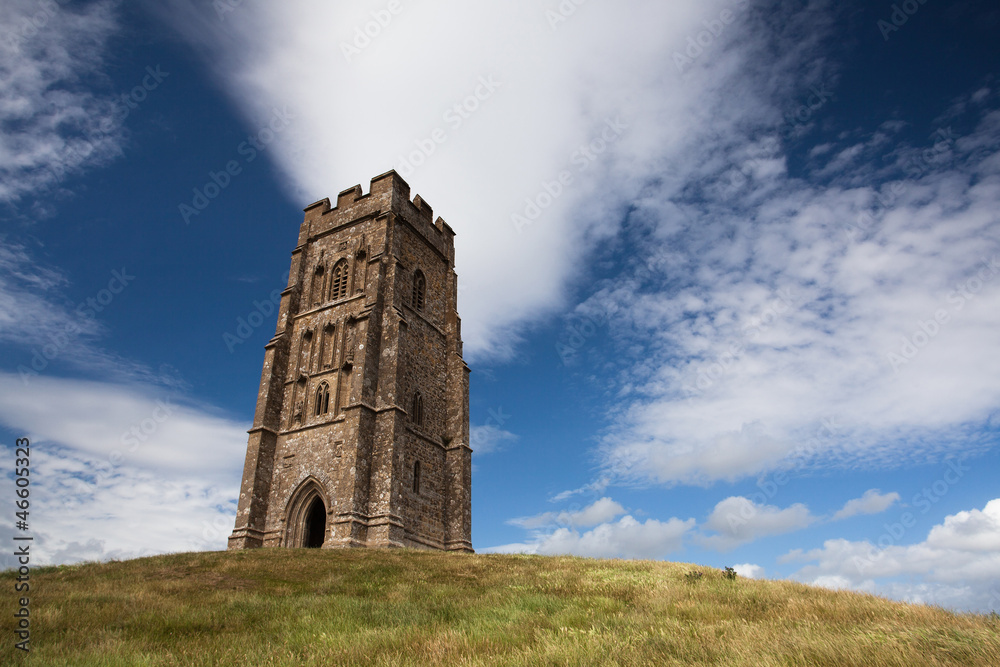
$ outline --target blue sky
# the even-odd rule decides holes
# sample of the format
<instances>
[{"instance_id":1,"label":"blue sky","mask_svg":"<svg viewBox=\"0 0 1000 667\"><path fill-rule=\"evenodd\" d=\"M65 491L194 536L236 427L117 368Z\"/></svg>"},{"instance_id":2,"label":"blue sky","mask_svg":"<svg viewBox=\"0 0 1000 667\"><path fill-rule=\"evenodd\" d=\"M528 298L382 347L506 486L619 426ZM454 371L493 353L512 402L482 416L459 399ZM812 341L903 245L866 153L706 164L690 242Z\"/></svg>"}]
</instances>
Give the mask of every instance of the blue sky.
<instances>
[{"instance_id":1,"label":"blue sky","mask_svg":"<svg viewBox=\"0 0 1000 667\"><path fill-rule=\"evenodd\" d=\"M273 295L283 288L303 206L394 168L455 228L465 351L472 374L473 542L477 549L684 561L966 609L1000 609L1000 498L997 441L1000 394L1000 83L997 79L999 9L991 2L558 2L357 2L343 8L315 2L12 2L0 8L0 346L0 436L7 461L2 506L13 517L13 441L26 435L33 440L33 530L42 562L60 563L222 547L230 530L263 355L274 326Z\"/></svg>"}]
</instances>

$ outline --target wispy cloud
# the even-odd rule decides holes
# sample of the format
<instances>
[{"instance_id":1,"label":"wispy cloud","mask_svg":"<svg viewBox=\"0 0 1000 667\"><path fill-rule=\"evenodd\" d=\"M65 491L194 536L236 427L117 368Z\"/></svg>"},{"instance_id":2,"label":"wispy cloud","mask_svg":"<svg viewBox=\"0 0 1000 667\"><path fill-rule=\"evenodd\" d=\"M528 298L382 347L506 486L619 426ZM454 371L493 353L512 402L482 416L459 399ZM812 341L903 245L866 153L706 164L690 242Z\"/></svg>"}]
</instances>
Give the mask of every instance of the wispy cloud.
<instances>
[{"instance_id":1,"label":"wispy cloud","mask_svg":"<svg viewBox=\"0 0 1000 667\"><path fill-rule=\"evenodd\" d=\"M845 519L856 515L875 514L885 511L901 499L897 492L883 494L877 489L872 489L865 492L862 497L850 500L844 505L842 509L835 513L832 519L837 520Z\"/></svg>"},{"instance_id":2,"label":"wispy cloud","mask_svg":"<svg viewBox=\"0 0 1000 667\"><path fill-rule=\"evenodd\" d=\"M24 246L8 243L0 247L0 343L25 350L29 356L14 369L25 387L42 374L66 367L120 380L165 384L178 384L176 379L152 373L144 364L123 357L103 348L99 342L106 331L101 319L101 313L115 305L136 278L127 266L113 266L108 268L107 281L90 295L76 303L68 302L63 293L69 281L62 271L46 266L30 254Z\"/></svg>"},{"instance_id":3,"label":"wispy cloud","mask_svg":"<svg viewBox=\"0 0 1000 667\"><path fill-rule=\"evenodd\" d=\"M122 108L111 96L101 74L109 39L119 29L116 13L117 2L108 0L86 3L37 3L30 0L9 0L0 5L0 120L4 130L0 135L0 201L13 204L26 195L52 190L69 175L89 166L103 163L120 153L123 137L121 128Z\"/></svg>"},{"instance_id":4,"label":"wispy cloud","mask_svg":"<svg viewBox=\"0 0 1000 667\"><path fill-rule=\"evenodd\" d=\"M589 527L604 523L624 514L626 510L621 505L610 498L604 497L581 509L556 512L548 512L528 517L515 518L508 521L509 524L528 529L533 529L558 525L574 527Z\"/></svg>"},{"instance_id":5,"label":"wispy cloud","mask_svg":"<svg viewBox=\"0 0 1000 667\"><path fill-rule=\"evenodd\" d=\"M769 195L756 203L681 203L691 222L668 213L658 195L639 203L635 218L648 221L647 237L676 249L675 266L657 276L627 279L601 288L588 299L588 307L599 309L615 304L620 324L611 334L619 349L641 349L643 354L623 362L622 377L629 377L623 402L614 407L614 427L604 442L602 479L610 475L615 482L708 483L742 478L783 467L806 442L809 456L796 458L795 465L894 466L960 448L972 454L990 445L980 434L1000 398L1000 343L992 333L1000 324L1000 159L999 97L996 92L969 107L964 135L944 128L921 145L910 145L880 130L863 142L867 152L889 156L861 179L854 169L830 172L822 185L772 176ZM839 427L823 431L821 424L832 420ZM668 278L672 286L666 291L657 287Z\"/></svg>"}]
</instances>

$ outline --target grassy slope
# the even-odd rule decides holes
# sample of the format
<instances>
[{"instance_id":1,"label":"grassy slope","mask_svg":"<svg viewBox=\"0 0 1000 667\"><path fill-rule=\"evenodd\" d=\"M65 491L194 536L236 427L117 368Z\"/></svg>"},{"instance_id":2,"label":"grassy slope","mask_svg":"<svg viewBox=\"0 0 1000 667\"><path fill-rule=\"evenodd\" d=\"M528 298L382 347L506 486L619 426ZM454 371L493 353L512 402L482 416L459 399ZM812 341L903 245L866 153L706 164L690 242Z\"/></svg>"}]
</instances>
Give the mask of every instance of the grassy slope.
<instances>
[{"instance_id":1,"label":"grassy slope","mask_svg":"<svg viewBox=\"0 0 1000 667\"><path fill-rule=\"evenodd\" d=\"M32 651L27 665L659 665L686 664L751 665L1000 665L1000 623L995 616L956 615L937 608L896 603L870 596L812 588L794 583L725 579L720 571L675 563L495 555L465 555L404 551L267 550L181 554L121 562L41 569L32 572ZM11 614L3 612L0 664L23 662L13 648ZM13 573L0 573L0 587L13 607ZM684 576L696 569L705 573L700 579Z\"/></svg>"}]
</instances>

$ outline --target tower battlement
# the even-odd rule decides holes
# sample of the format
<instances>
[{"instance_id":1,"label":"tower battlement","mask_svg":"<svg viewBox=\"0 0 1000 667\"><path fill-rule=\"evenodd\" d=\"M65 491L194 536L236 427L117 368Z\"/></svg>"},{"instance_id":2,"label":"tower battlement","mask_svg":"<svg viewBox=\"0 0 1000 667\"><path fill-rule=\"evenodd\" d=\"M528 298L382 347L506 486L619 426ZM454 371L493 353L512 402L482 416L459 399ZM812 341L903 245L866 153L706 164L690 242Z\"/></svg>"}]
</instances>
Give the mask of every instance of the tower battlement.
<instances>
[{"instance_id":1,"label":"tower battlement","mask_svg":"<svg viewBox=\"0 0 1000 667\"><path fill-rule=\"evenodd\" d=\"M235 527L229 541L230 549L269 546L401 546L471 551L471 449L469 445L468 368L463 360L454 255L454 232L419 194L410 200L410 187L394 170L372 178L368 194L358 184L339 193L334 207L328 197L306 207L291 261L288 288L282 294L275 337L266 347L256 413L250 433Z\"/></svg>"},{"instance_id":2,"label":"tower battlement","mask_svg":"<svg viewBox=\"0 0 1000 667\"><path fill-rule=\"evenodd\" d=\"M421 220L423 229L442 250L456 232L440 217L434 220L432 206L419 194L410 199L410 187L397 172L391 170L371 179L369 192L365 193L359 184L338 193L335 206L331 204L330 198L324 198L306 207L302 230L307 237L317 235L339 226L375 213L391 211L414 224ZM304 241L300 232L300 244Z\"/></svg>"}]
</instances>

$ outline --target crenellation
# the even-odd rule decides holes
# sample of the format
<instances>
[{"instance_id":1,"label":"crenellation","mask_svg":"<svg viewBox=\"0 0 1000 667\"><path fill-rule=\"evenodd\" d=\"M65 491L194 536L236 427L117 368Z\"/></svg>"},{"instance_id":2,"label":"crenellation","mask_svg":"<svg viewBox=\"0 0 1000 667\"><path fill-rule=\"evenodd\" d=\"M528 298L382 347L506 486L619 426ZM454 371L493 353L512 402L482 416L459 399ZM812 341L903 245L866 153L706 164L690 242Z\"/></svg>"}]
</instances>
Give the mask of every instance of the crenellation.
<instances>
[{"instance_id":1,"label":"crenellation","mask_svg":"<svg viewBox=\"0 0 1000 667\"><path fill-rule=\"evenodd\" d=\"M342 211L362 198L364 195L361 185L358 184L350 188L344 190L339 193L338 192L336 209ZM332 211L328 210L324 212L324 216Z\"/></svg>"},{"instance_id":2,"label":"crenellation","mask_svg":"<svg viewBox=\"0 0 1000 667\"><path fill-rule=\"evenodd\" d=\"M433 209L420 195L416 195L412 202L413 205L420 217L428 222L433 221Z\"/></svg>"}]
</instances>

